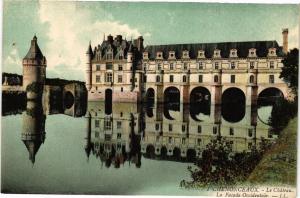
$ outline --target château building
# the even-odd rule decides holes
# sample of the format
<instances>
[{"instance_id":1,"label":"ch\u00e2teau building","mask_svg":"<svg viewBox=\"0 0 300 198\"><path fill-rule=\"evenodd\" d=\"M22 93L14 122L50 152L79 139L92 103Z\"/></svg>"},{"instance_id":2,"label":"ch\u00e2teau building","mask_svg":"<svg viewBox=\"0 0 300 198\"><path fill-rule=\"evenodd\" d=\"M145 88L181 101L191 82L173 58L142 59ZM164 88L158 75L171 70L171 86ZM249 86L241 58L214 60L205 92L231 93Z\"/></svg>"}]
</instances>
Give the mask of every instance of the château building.
<instances>
[{"instance_id":1,"label":"ch\u00e2teau building","mask_svg":"<svg viewBox=\"0 0 300 198\"><path fill-rule=\"evenodd\" d=\"M126 41L119 35L114 38L110 36L103 40L102 44L97 46L93 50L90 44L87 51L86 78L86 86L88 90L88 100L131 102L139 102L145 100L151 100L155 102L169 102L192 103L204 99L208 101L212 104L221 104L223 99L232 100L227 96L238 95L247 105L256 104L259 94L283 95L287 98L289 94L288 85L279 78L281 70L283 66L281 62L288 50L288 30L283 28L283 45L281 46L275 41L257 41L235 42L178 44L162 45L149 45L143 48L143 38L140 37L132 41Z\"/></svg>"}]
</instances>

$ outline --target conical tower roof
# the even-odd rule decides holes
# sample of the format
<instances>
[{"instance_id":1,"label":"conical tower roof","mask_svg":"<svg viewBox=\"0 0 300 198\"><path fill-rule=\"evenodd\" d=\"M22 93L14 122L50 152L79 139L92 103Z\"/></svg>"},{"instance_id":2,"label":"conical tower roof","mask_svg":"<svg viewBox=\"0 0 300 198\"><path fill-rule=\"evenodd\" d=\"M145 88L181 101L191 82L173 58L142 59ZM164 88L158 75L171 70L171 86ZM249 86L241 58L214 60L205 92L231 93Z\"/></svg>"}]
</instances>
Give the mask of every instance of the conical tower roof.
<instances>
[{"instance_id":1,"label":"conical tower roof","mask_svg":"<svg viewBox=\"0 0 300 198\"><path fill-rule=\"evenodd\" d=\"M24 58L25 59L31 59L40 60L44 60L45 58L42 53L37 43L37 39L36 34L31 41L31 45L30 48L28 52Z\"/></svg>"},{"instance_id":2,"label":"conical tower roof","mask_svg":"<svg viewBox=\"0 0 300 198\"><path fill-rule=\"evenodd\" d=\"M93 54L91 44L91 42L89 42L89 44L88 48L86 52L86 54Z\"/></svg>"},{"instance_id":3,"label":"conical tower roof","mask_svg":"<svg viewBox=\"0 0 300 198\"><path fill-rule=\"evenodd\" d=\"M29 158L33 164L35 161L35 156L39 149L42 143L41 141L27 140L23 140L24 143L29 153Z\"/></svg>"}]
</instances>

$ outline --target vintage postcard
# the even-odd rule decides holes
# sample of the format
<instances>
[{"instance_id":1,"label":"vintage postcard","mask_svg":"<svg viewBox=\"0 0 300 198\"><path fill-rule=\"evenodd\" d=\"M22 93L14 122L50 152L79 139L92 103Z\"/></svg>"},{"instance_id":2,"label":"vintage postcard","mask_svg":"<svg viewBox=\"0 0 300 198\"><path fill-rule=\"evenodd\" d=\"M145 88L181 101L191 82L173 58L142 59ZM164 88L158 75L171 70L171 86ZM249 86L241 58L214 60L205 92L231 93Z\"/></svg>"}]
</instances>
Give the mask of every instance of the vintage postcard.
<instances>
[{"instance_id":1,"label":"vintage postcard","mask_svg":"<svg viewBox=\"0 0 300 198\"><path fill-rule=\"evenodd\" d=\"M299 30L299 4L245 4L188 2L48 1L29 1L3 0L2 112L1 125L1 194L63 194L106 195L168 195L230 197L261 197L284 198L296 197L297 149Z\"/></svg>"}]
</instances>

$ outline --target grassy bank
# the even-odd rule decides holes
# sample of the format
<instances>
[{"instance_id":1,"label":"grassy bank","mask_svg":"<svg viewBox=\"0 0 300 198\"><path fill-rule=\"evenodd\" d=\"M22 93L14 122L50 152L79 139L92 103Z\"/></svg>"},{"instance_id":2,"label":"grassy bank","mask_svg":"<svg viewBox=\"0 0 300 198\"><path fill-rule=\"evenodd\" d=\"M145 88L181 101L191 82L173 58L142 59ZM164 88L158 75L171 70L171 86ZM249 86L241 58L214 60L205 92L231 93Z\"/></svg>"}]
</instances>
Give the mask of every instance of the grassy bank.
<instances>
[{"instance_id":1,"label":"grassy bank","mask_svg":"<svg viewBox=\"0 0 300 198\"><path fill-rule=\"evenodd\" d=\"M296 185L296 177L297 161L296 163L297 155L297 117L291 120L286 128L284 128L276 143L265 153L262 159L251 174L248 179L249 182L259 184L281 184Z\"/></svg>"}]
</instances>

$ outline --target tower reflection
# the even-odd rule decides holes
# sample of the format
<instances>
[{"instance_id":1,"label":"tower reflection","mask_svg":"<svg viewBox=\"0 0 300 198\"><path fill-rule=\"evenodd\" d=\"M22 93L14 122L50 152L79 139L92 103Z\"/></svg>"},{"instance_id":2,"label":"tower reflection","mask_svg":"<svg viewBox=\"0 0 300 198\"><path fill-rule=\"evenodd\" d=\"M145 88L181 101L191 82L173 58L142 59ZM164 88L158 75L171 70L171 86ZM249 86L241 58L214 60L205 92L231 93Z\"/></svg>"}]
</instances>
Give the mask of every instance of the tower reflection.
<instances>
[{"instance_id":1,"label":"tower reflection","mask_svg":"<svg viewBox=\"0 0 300 198\"><path fill-rule=\"evenodd\" d=\"M45 139L45 125L46 115L44 114L42 104L38 102L34 101L27 101L26 107L26 111L24 112L23 113L23 128L21 138L25 145L29 153L29 157L30 161L34 164L35 161L35 157L42 143L44 143Z\"/></svg>"}]
</instances>

